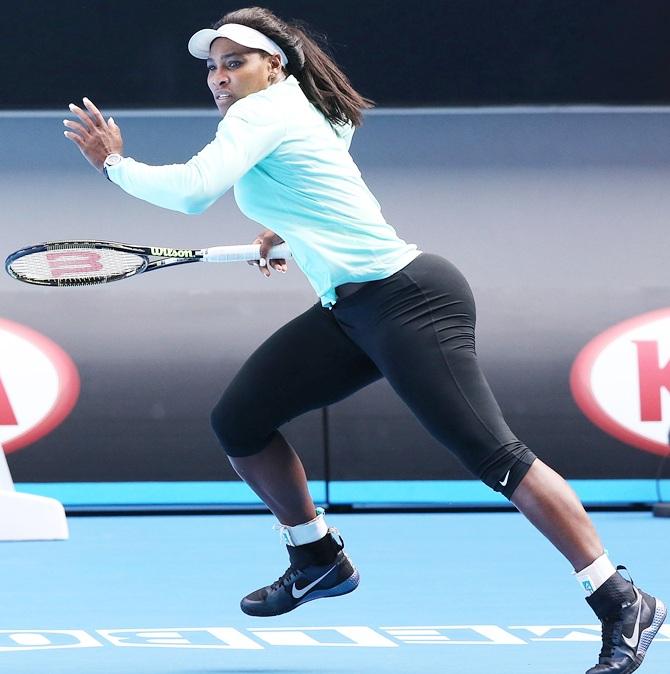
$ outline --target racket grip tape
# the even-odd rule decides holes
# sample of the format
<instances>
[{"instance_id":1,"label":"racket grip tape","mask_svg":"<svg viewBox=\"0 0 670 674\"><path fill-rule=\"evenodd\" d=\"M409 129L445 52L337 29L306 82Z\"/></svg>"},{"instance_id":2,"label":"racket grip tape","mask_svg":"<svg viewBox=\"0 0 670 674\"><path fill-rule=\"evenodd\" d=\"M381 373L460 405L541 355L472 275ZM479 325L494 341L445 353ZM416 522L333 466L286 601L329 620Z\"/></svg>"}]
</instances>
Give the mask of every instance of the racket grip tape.
<instances>
[{"instance_id":1,"label":"racket grip tape","mask_svg":"<svg viewBox=\"0 0 670 674\"><path fill-rule=\"evenodd\" d=\"M260 257L260 244L249 244L247 245L225 246L220 246L208 248L204 252L203 260L207 262L228 262L258 260ZM292 257L291 252L287 244L283 243L272 248L267 255L267 259L286 259Z\"/></svg>"}]
</instances>

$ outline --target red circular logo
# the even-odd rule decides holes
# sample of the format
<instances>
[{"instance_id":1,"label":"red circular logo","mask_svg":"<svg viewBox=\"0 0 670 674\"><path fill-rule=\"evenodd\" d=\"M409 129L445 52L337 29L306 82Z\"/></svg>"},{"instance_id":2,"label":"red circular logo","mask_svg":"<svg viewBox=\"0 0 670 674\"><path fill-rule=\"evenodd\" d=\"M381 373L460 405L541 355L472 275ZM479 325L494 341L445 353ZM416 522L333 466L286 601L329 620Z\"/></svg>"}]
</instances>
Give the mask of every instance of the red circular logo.
<instances>
[{"instance_id":1,"label":"red circular logo","mask_svg":"<svg viewBox=\"0 0 670 674\"><path fill-rule=\"evenodd\" d=\"M0 318L0 443L7 453L20 449L49 433L65 419L73 408L78 398L80 387L78 371L70 357L55 343L43 335L25 326Z\"/></svg>"},{"instance_id":2,"label":"red circular logo","mask_svg":"<svg viewBox=\"0 0 670 674\"><path fill-rule=\"evenodd\" d=\"M571 390L578 405L586 416L601 429L625 443L646 451L662 455L669 454L670 410L670 309L663 309L635 317L612 327L589 342L579 354L573 365L571 373Z\"/></svg>"}]
</instances>

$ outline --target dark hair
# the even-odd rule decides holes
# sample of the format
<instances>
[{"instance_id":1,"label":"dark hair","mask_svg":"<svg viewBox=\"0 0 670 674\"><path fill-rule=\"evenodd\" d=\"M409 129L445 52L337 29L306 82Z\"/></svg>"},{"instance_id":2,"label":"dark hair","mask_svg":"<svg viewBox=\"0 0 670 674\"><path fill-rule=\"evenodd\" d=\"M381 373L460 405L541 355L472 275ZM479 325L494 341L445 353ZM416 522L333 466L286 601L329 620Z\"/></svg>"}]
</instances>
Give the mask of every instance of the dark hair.
<instances>
[{"instance_id":1,"label":"dark hair","mask_svg":"<svg viewBox=\"0 0 670 674\"><path fill-rule=\"evenodd\" d=\"M237 23L254 29L264 34L278 44L286 54L288 61L285 71L290 75L295 76L308 100L333 124L343 124L349 121L356 126L362 125L362 110L373 107L373 102L360 94L355 90L346 76L317 43L314 34L302 23L295 21L283 21L268 9L259 7L249 7L227 13L214 25L215 29L227 23Z\"/></svg>"}]
</instances>

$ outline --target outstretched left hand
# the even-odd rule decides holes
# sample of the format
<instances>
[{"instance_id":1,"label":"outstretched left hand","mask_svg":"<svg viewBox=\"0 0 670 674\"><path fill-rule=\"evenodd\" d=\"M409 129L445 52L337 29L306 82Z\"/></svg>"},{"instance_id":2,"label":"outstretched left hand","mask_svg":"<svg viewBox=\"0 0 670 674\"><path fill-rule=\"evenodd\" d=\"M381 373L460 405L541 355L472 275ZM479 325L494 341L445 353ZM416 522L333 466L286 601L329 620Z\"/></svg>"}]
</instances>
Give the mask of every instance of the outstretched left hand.
<instances>
[{"instance_id":1,"label":"outstretched left hand","mask_svg":"<svg viewBox=\"0 0 670 674\"><path fill-rule=\"evenodd\" d=\"M64 120L63 125L69 129L63 133L67 138L76 144L83 155L92 166L102 173L105 158L110 154L114 153L123 154L123 143L121 131L112 118L106 121L96 106L87 98L83 98L85 110L71 103L69 107L70 111L78 117L80 121Z\"/></svg>"}]
</instances>

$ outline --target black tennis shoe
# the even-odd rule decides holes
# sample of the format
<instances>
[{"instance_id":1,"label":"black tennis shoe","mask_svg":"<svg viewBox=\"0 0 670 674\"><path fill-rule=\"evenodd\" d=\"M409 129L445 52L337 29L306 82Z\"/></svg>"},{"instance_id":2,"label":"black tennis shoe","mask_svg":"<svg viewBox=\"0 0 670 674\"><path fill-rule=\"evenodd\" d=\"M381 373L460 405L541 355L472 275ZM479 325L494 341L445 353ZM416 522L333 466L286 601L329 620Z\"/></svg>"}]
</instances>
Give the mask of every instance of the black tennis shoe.
<instances>
[{"instance_id":1,"label":"black tennis shoe","mask_svg":"<svg viewBox=\"0 0 670 674\"><path fill-rule=\"evenodd\" d=\"M330 529L324 538L317 542L299 546L287 546L291 564L285 573L276 581L270 585L254 591L241 600L241 610L248 615L257 616L273 616L286 613L309 601L321 598L343 595L355 590L359 583L359 573L343 550L343 542L336 529Z\"/></svg>"},{"instance_id":2,"label":"black tennis shoe","mask_svg":"<svg viewBox=\"0 0 670 674\"><path fill-rule=\"evenodd\" d=\"M629 674L639 668L652 641L666 619L667 610L662 601L645 593L617 574L591 596L586 599L602 622L602 637L603 643L598 663L585 674ZM608 591L611 597L621 598L623 591L629 596L613 608L606 609ZM614 584L621 586L612 590ZM620 585L622 581L629 587ZM602 588L604 593L598 594ZM605 587L610 583L610 588Z\"/></svg>"}]
</instances>

